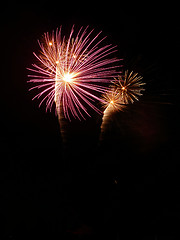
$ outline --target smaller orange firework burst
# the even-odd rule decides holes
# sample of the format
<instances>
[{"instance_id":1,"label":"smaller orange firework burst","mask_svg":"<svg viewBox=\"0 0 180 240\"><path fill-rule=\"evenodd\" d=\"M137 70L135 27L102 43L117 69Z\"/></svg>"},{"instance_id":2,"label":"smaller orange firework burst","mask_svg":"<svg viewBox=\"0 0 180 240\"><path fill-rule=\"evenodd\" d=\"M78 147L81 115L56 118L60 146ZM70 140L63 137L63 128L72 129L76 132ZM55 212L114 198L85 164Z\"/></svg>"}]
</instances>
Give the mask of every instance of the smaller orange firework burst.
<instances>
[{"instance_id":1,"label":"smaller orange firework burst","mask_svg":"<svg viewBox=\"0 0 180 240\"><path fill-rule=\"evenodd\" d=\"M128 104L132 104L135 100L139 100L139 98L142 94L141 91L145 90L142 86L146 84L141 81L142 77L132 71L129 74L127 69L124 75L119 75L117 80L115 77L114 80L110 88L103 96L103 102L104 112L102 120L100 138L100 142L103 138L104 134L108 128L108 126L111 122L112 121L113 113L119 111L123 111L126 107Z\"/></svg>"},{"instance_id":2,"label":"smaller orange firework burst","mask_svg":"<svg viewBox=\"0 0 180 240\"><path fill-rule=\"evenodd\" d=\"M126 70L124 76L120 75L119 75L117 80L116 78L114 83L119 94L121 99L121 102L125 104L134 103L135 99L136 100L138 101L140 96L143 94L140 92L146 90L142 87L146 84L141 81L144 78L141 76L137 74L139 73L133 73L133 71L132 70L129 74L128 71L129 70Z\"/></svg>"}]
</instances>

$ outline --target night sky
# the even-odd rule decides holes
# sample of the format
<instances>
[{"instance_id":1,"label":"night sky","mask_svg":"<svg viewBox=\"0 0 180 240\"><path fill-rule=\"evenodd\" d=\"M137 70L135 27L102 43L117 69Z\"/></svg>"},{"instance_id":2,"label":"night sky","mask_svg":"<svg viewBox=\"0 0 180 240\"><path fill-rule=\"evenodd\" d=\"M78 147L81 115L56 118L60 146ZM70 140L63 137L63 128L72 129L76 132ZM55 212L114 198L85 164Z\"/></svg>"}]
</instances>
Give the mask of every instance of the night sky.
<instances>
[{"instance_id":1,"label":"night sky","mask_svg":"<svg viewBox=\"0 0 180 240\"><path fill-rule=\"evenodd\" d=\"M175 6L163 6L158 8L148 1L144 6L133 6L105 1L99 6L97 2L83 3L82 6L79 2L59 4L44 1L41 5L31 3L10 5L1 10L1 42L2 69L1 74L1 127L0 196L1 239L109 239L113 240L126 239L151 240L156 239L178 239L180 214L180 182L179 175L180 168L178 147L179 143L179 116L177 104L179 73L178 57L179 53L179 33L178 16L175 12ZM45 112L45 107L38 108L38 101L32 101L33 93L28 91L28 69L35 60L32 52L38 52L39 48L37 40L41 38L44 32L50 32L62 24L64 33L68 35L73 24L78 29L82 26L89 26L103 32L104 36L108 36L108 42L118 46L117 57L122 58L123 70L129 69L142 74L146 90L138 102L130 106L123 112L115 113L111 118L110 123L101 143L98 142L101 120L102 116L92 113L92 117L82 122L74 120L70 123L66 122L67 136L67 143L63 146L58 120L54 113Z\"/></svg>"}]
</instances>

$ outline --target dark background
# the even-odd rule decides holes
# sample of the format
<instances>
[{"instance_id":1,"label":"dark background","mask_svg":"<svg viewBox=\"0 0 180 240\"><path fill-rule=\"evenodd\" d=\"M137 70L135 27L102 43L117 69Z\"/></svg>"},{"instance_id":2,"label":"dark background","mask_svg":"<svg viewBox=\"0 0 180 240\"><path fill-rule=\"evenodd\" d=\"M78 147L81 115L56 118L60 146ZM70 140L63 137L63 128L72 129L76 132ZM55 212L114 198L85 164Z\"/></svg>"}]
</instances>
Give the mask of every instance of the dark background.
<instances>
[{"instance_id":1,"label":"dark background","mask_svg":"<svg viewBox=\"0 0 180 240\"><path fill-rule=\"evenodd\" d=\"M177 104L179 75L178 63L179 49L179 18L174 5L158 6L150 2L140 6L115 2L72 2L57 3L52 1L44 3L9 4L1 9L1 58L1 92L0 96L1 104L1 158L0 162L1 178L0 196L1 200L0 210L1 226L1 239L135 239L178 239L180 210L179 154L178 150L179 142L179 117ZM123 59L123 70L128 69L139 72L146 83L146 90L143 97L124 112L117 113L113 116L102 142L98 144L98 138L100 130L101 117L95 115L86 121L67 123L68 135L67 145L63 147L58 120L54 113L45 113L45 107L38 108L38 101L31 101L34 92L28 92L28 68L35 60L32 51L38 52L39 48L37 42L44 32L51 31L62 25L64 32L68 34L73 24L78 28L88 25L98 31L103 30L103 34L108 36L108 42L118 46L118 57Z\"/></svg>"}]
</instances>

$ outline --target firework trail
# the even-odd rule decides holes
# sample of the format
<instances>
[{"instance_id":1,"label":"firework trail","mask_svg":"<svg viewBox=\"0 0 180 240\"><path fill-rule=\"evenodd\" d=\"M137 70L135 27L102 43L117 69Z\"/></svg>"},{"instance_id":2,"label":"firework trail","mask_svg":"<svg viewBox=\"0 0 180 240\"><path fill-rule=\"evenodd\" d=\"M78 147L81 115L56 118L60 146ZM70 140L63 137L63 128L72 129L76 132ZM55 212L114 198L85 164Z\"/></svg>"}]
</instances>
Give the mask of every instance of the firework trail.
<instances>
[{"instance_id":1,"label":"firework trail","mask_svg":"<svg viewBox=\"0 0 180 240\"><path fill-rule=\"evenodd\" d=\"M104 103L104 110L101 127L100 140L101 142L103 139L104 133L106 132L107 128L110 123L112 114L118 111L123 111L126 107L128 104L132 104L135 100L138 101L140 96L143 94L141 92L145 90L143 87L146 84L141 81L142 77L132 71L129 74L127 69L124 75L119 75L117 79L115 78L110 90L105 93L103 97Z\"/></svg>"}]
</instances>

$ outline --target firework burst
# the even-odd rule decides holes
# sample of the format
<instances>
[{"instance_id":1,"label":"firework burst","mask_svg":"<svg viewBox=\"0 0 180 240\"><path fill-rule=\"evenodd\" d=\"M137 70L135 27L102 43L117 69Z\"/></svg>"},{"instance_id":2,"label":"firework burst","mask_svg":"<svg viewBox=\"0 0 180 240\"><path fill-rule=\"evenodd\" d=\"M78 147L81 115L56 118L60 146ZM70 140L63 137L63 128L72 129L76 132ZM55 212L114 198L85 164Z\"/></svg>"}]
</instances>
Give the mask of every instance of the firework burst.
<instances>
[{"instance_id":1,"label":"firework burst","mask_svg":"<svg viewBox=\"0 0 180 240\"><path fill-rule=\"evenodd\" d=\"M76 36L74 36L74 27L72 27L70 34L68 38L62 37L61 28L51 34L47 33L44 34L43 42L38 41L41 51L40 55L34 54L38 61L38 64L33 64L33 68L28 70L30 70L35 73L28 76L32 78L29 82L35 85L29 89L38 89L39 91L33 99L37 98L41 99L39 106L44 102L46 103L46 112L49 108L51 112L54 101L56 105L56 110L59 120L63 112L64 117L70 120L72 117L80 119L85 119L85 116L90 116L88 111L89 107L99 113L101 112L95 105L96 100L101 101L100 95L106 91L108 85L117 74L116 71L117 67L115 63L119 62L118 58L108 56L117 51L116 46L112 46L111 44L102 46L103 41L106 37L99 39L100 32L93 37L93 29L89 33L87 26L84 30L82 26Z\"/></svg>"},{"instance_id":2,"label":"firework burst","mask_svg":"<svg viewBox=\"0 0 180 240\"><path fill-rule=\"evenodd\" d=\"M121 99L121 101L123 104L127 104L134 103L135 100L139 100L139 98L142 94L141 92L145 90L143 87L146 84L141 81L144 78L140 76L139 77L138 73L133 73L133 71L132 70L129 74L128 71L129 70L126 70L124 76L123 75L119 75L117 80L115 77L115 81L114 83L119 94Z\"/></svg>"}]
</instances>

